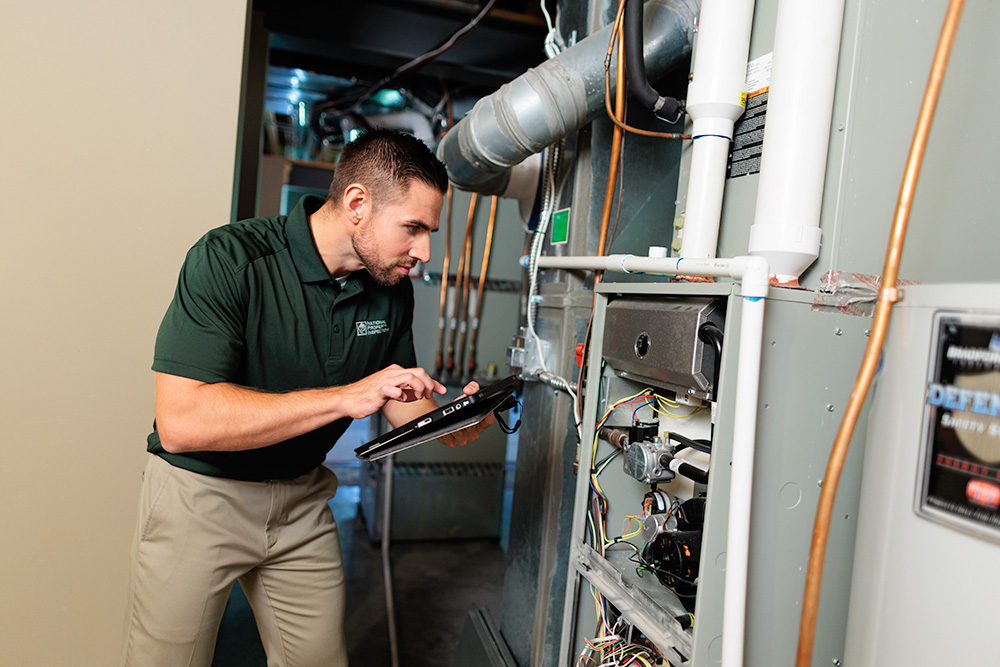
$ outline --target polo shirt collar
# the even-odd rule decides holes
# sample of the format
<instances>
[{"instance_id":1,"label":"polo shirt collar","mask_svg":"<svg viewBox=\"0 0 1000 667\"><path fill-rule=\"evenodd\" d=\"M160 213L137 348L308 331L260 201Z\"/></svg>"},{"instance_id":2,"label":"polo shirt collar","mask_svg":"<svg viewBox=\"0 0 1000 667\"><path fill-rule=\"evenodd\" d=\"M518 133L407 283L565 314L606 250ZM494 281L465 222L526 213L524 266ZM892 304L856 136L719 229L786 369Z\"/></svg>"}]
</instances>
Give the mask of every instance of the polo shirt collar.
<instances>
[{"instance_id":1,"label":"polo shirt collar","mask_svg":"<svg viewBox=\"0 0 1000 667\"><path fill-rule=\"evenodd\" d=\"M315 245L307 217L318 210L324 203L324 198L312 195L302 196L288 216L286 226L286 234L291 256L301 281L306 283L331 282L332 279ZM371 279L368 273L364 268L349 275L341 290L340 299L347 298L364 291Z\"/></svg>"},{"instance_id":2,"label":"polo shirt collar","mask_svg":"<svg viewBox=\"0 0 1000 667\"><path fill-rule=\"evenodd\" d=\"M309 224L308 216L318 210L324 203L323 198L312 195L307 195L300 198L298 202L288 216L286 226L286 231L291 257L302 282L313 282L330 281L331 277L315 245Z\"/></svg>"}]
</instances>

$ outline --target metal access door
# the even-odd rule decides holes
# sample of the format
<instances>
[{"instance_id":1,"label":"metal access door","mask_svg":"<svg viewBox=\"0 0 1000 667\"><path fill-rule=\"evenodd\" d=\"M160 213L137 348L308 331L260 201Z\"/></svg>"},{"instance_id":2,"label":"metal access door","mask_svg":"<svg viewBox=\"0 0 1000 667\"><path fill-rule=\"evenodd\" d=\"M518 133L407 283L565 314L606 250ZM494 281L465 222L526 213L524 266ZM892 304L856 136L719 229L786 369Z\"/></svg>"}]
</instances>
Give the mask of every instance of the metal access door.
<instances>
[{"instance_id":1,"label":"metal access door","mask_svg":"<svg viewBox=\"0 0 1000 667\"><path fill-rule=\"evenodd\" d=\"M895 312L870 415L851 596L845 666L925 664L958 665L1000 665L1000 644L996 640L997 602L1000 597L1000 389L1000 284L908 287Z\"/></svg>"}]
</instances>

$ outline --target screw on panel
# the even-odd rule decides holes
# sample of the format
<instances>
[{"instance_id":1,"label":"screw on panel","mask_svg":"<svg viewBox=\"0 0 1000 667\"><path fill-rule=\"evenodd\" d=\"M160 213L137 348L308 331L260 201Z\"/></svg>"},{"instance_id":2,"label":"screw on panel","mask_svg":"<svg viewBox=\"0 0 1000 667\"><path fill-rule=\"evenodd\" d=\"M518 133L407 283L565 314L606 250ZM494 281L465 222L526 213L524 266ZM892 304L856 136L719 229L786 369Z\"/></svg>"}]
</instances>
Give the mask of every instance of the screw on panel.
<instances>
[{"instance_id":1,"label":"screw on panel","mask_svg":"<svg viewBox=\"0 0 1000 667\"><path fill-rule=\"evenodd\" d=\"M834 332L836 336L841 336L843 333L842 329L838 328Z\"/></svg>"},{"instance_id":2,"label":"screw on panel","mask_svg":"<svg viewBox=\"0 0 1000 667\"><path fill-rule=\"evenodd\" d=\"M835 408L833 404L828 404L826 407L826 408L828 412L832 412L836 409Z\"/></svg>"},{"instance_id":3,"label":"screw on panel","mask_svg":"<svg viewBox=\"0 0 1000 667\"><path fill-rule=\"evenodd\" d=\"M840 667L842 663L841 664L841 660L835 658L835 659L832 660L832 663L834 667Z\"/></svg>"},{"instance_id":4,"label":"screw on panel","mask_svg":"<svg viewBox=\"0 0 1000 667\"><path fill-rule=\"evenodd\" d=\"M866 329L864 333L866 337L869 337L871 333L871 331L870 329Z\"/></svg>"}]
</instances>

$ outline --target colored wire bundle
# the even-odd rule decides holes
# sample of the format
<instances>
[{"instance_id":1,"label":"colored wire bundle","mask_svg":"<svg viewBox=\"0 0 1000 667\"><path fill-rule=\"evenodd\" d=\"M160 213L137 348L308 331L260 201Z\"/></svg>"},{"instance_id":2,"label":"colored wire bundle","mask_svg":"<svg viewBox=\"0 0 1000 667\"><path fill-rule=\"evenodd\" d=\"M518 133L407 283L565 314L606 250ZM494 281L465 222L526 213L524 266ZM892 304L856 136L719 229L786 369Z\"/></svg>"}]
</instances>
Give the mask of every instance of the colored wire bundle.
<instances>
[{"instance_id":1,"label":"colored wire bundle","mask_svg":"<svg viewBox=\"0 0 1000 667\"><path fill-rule=\"evenodd\" d=\"M657 665L669 665L660 651L641 637L636 641L631 638L633 628L620 617L613 625L608 622L606 605L600 595L594 592L600 626L598 630L598 636L591 640L585 639L586 647L581 653L576 663L577 667L625 667L632 666L653 667ZM602 633L603 628L608 628L610 632Z\"/></svg>"}]
</instances>

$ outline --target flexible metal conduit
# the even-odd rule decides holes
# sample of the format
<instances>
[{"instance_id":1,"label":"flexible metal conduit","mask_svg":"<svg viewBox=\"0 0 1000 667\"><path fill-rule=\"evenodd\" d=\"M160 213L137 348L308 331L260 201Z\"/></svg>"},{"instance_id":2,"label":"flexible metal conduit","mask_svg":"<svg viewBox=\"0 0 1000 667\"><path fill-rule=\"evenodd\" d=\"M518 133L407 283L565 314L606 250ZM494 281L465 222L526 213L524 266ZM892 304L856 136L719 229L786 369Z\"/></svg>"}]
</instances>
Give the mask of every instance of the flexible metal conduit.
<instances>
[{"instance_id":1,"label":"flexible metal conduit","mask_svg":"<svg viewBox=\"0 0 1000 667\"><path fill-rule=\"evenodd\" d=\"M487 195L502 195L509 181L509 170L523 160L581 128L603 111L604 77L603 63L612 26L608 25L560 54L503 86L496 92L478 101L470 113L449 132L439 145L438 156L446 165L452 182L459 188ZM649 0L644 7L644 57L648 75L654 81L691 52L695 20L700 10L700 0Z\"/></svg>"}]
</instances>

